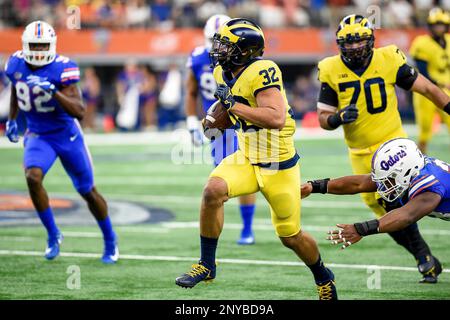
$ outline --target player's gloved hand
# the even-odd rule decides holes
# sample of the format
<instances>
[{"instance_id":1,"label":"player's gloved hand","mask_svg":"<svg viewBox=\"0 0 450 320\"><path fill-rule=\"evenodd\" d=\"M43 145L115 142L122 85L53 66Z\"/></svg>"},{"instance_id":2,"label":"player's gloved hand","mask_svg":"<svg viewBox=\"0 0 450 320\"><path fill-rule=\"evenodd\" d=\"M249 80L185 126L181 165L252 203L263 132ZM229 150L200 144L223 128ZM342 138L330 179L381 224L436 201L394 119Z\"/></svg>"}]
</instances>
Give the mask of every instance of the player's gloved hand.
<instances>
[{"instance_id":1,"label":"player's gloved hand","mask_svg":"<svg viewBox=\"0 0 450 320\"><path fill-rule=\"evenodd\" d=\"M31 89L32 87L38 86L42 89L47 92L51 95L53 96L58 90L54 84L47 80L45 80L42 78L32 78L31 80L27 81L27 83Z\"/></svg>"},{"instance_id":2,"label":"player's gloved hand","mask_svg":"<svg viewBox=\"0 0 450 320\"><path fill-rule=\"evenodd\" d=\"M8 120L6 123L6 135L11 142L16 143L19 141L18 128L17 122L14 120Z\"/></svg>"},{"instance_id":3,"label":"player's gloved hand","mask_svg":"<svg viewBox=\"0 0 450 320\"><path fill-rule=\"evenodd\" d=\"M354 122L357 119L358 115L358 110L355 104L352 104L340 110L335 114L328 117L327 121L330 127L332 128L336 128L343 124L346 124Z\"/></svg>"},{"instance_id":4,"label":"player's gloved hand","mask_svg":"<svg viewBox=\"0 0 450 320\"><path fill-rule=\"evenodd\" d=\"M196 116L188 116L186 120L187 124L187 127L190 133L191 137L192 144L195 146L201 146L203 143L203 135L200 130L199 127L199 122Z\"/></svg>"},{"instance_id":5,"label":"player's gloved hand","mask_svg":"<svg viewBox=\"0 0 450 320\"><path fill-rule=\"evenodd\" d=\"M234 106L235 102L234 98L229 87L228 86L223 84L219 84L214 94L215 97L222 102L223 106L228 110Z\"/></svg>"}]
</instances>

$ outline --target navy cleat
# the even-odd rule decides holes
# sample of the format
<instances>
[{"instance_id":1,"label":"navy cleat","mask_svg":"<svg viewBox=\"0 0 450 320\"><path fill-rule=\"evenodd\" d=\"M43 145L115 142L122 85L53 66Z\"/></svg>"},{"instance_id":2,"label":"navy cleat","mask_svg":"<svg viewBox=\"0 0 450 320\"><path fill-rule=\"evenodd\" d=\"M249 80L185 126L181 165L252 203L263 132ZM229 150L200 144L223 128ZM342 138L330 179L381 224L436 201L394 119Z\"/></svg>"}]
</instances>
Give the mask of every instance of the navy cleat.
<instances>
[{"instance_id":1,"label":"navy cleat","mask_svg":"<svg viewBox=\"0 0 450 320\"><path fill-rule=\"evenodd\" d=\"M426 256L427 262L418 265L418 269L419 271L423 276L423 278L418 282L423 283L429 283L434 284L438 282L438 277L439 275L442 271L442 266L440 262L437 258L433 256L428 255Z\"/></svg>"},{"instance_id":2,"label":"navy cleat","mask_svg":"<svg viewBox=\"0 0 450 320\"><path fill-rule=\"evenodd\" d=\"M63 236L59 231L55 236L51 236L48 238L47 245L45 252L45 255L44 255L47 260L52 260L56 258L59 255L60 251L60 246L62 243L64 237Z\"/></svg>"},{"instance_id":3,"label":"navy cleat","mask_svg":"<svg viewBox=\"0 0 450 320\"><path fill-rule=\"evenodd\" d=\"M330 279L324 282L320 283L316 283L319 297L319 300L338 300L338 297L334 279L335 279L333 272L329 269L327 268L328 271L330 275Z\"/></svg>"},{"instance_id":4,"label":"navy cleat","mask_svg":"<svg viewBox=\"0 0 450 320\"><path fill-rule=\"evenodd\" d=\"M104 264L114 264L118 261L119 257L119 251L116 239L112 241L105 241L104 248L104 252L102 257L101 260Z\"/></svg>"},{"instance_id":5,"label":"navy cleat","mask_svg":"<svg viewBox=\"0 0 450 320\"><path fill-rule=\"evenodd\" d=\"M203 265L201 260L198 264L193 264L190 271L176 278L175 283L179 286L186 288L192 288L201 281L210 282L215 278L216 272L216 268L210 269Z\"/></svg>"},{"instance_id":6,"label":"navy cleat","mask_svg":"<svg viewBox=\"0 0 450 320\"><path fill-rule=\"evenodd\" d=\"M253 232L248 233L244 233L242 230L240 238L237 240L237 244L242 245L251 245L255 244L255 240Z\"/></svg>"}]
</instances>

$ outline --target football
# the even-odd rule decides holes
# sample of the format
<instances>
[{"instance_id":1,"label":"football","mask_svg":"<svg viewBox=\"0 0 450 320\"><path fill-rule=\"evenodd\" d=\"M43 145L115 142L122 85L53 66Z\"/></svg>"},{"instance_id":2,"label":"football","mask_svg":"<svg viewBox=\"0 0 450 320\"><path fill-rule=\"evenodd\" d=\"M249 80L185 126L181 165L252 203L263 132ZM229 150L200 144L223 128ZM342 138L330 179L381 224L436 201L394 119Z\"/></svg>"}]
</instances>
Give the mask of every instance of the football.
<instances>
[{"instance_id":1,"label":"football","mask_svg":"<svg viewBox=\"0 0 450 320\"><path fill-rule=\"evenodd\" d=\"M213 140L217 137L223 134L223 130L230 128L233 124L226 109L218 99L217 101L212 104L210 108L209 108L205 117L202 121L203 129L204 134L208 139Z\"/></svg>"}]
</instances>

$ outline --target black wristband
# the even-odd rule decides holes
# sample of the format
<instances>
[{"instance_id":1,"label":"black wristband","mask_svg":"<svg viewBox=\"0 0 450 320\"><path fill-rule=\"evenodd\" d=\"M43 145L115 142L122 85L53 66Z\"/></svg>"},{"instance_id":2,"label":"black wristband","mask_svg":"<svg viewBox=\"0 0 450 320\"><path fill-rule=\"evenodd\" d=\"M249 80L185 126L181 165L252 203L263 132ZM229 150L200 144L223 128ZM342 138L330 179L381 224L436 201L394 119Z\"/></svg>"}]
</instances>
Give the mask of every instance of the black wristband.
<instances>
[{"instance_id":1,"label":"black wristband","mask_svg":"<svg viewBox=\"0 0 450 320\"><path fill-rule=\"evenodd\" d=\"M444 108L443 110L448 114L450 115L450 101Z\"/></svg>"},{"instance_id":2,"label":"black wristband","mask_svg":"<svg viewBox=\"0 0 450 320\"><path fill-rule=\"evenodd\" d=\"M329 179L331 178L325 178L327 179L322 179L318 180L308 181L308 183L311 183L312 187L312 193L320 193L324 194L327 193L328 187L327 187Z\"/></svg>"},{"instance_id":3,"label":"black wristband","mask_svg":"<svg viewBox=\"0 0 450 320\"><path fill-rule=\"evenodd\" d=\"M372 220L371 220L360 223L355 223L354 225L359 235L364 236L375 234L379 233L379 221L376 219Z\"/></svg>"},{"instance_id":4,"label":"black wristband","mask_svg":"<svg viewBox=\"0 0 450 320\"><path fill-rule=\"evenodd\" d=\"M335 129L339 127L342 123L342 118L341 120L340 116L339 112L338 112L333 115L331 115L327 118L327 122L329 126L333 129Z\"/></svg>"}]
</instances>

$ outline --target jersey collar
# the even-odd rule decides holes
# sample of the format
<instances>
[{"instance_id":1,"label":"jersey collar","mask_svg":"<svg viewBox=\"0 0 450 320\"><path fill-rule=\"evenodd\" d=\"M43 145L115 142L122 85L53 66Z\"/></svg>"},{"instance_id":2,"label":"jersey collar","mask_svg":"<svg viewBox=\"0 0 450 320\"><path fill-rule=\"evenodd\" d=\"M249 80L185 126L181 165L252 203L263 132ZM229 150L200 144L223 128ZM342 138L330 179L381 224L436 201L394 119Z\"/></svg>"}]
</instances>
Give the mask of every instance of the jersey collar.
<instances>
[{"instance_id":1,"label":"jersey collar","mask_svg":"<svg viewBox=\"0 0 450 320\"><path fill-rule=\"evenodd\" d=\"M262 60L261 58L256 58L251 61L233 78L232 79L228 78L227 74L232 74L222 71L222 77L224 81L227 85L231 89L234 85L243 72L253 63L257 61Z\"/></svg>"},{"instance_id":2,"label":"jersey collar","mask_svg":"<svg viewBox=\"0 0 450 320\"><path fill-rule=\"evenodd\" d=\"M344 61L344 59L340 55L341 60L348 69L349 69L359 77L361 77L364 73L369 67L370 66L372 61L375 54L375 49L369 59L369 61L365 67L357 68L353 67Z\"/></svg>"}]
</instances>

